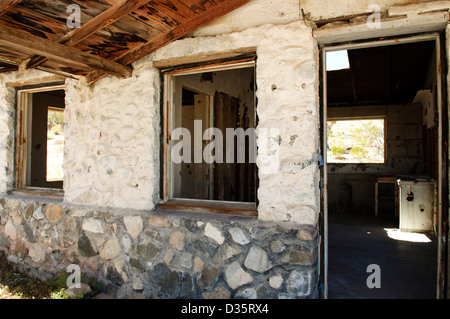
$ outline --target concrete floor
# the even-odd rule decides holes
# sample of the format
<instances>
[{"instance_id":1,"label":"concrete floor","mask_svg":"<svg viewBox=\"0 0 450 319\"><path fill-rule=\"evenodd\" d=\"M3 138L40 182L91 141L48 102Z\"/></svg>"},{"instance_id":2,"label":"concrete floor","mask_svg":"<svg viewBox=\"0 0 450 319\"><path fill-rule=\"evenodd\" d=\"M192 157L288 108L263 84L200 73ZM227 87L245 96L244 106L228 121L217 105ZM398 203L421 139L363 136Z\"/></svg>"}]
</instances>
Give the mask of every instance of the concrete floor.
<instances>
[{"instance_id":1,"label":"concrete floor","mask_svg":"<svg viewBox=\"0 0 450 319\"><path fill-rule=\"evenodd\" d=\"M340 216L329 217L328 287L329 287L329 299L427 299L436 297L437 244L434 236L426 234L433 241L430 243L419 243L392 239L388 237L384 228L398 228L398 222L391 220L383 220L373 217ZM366 283L367 279L372 273L367 272L367 267L371 264L376 264L380 266L381 272L381 288L368 288Z\"/></svg>"}]
</instances>

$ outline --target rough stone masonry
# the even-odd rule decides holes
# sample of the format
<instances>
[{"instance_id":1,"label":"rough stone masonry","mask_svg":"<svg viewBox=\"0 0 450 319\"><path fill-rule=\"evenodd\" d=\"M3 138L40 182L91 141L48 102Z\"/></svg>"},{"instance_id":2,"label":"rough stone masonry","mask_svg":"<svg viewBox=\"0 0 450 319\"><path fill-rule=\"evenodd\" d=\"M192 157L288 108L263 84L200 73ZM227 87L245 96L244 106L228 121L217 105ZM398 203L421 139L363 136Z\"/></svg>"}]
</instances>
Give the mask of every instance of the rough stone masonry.
<instances>
[{"instance_id":1,"label":"rough stone masonry","mask_svg":"<svg viewBox=\"0 0 450 319\"><path fill-rule=\"evenodd\" d=\"M102 291L123 298L318 298L317 257L318 238L317 230L310 226L295 226L279 223L260 222L253 218L220 216L212 218L206 214L190 214L161 212L153 213L112 209L104 210L64 204L58 201L37 201L24 198L12 198L5 196L0 199L0 250L8 251L8 259L22 269L42 279L52 278L71 264L79 265L82 273L95 278L102 284Z\"/></svg>"}]
</instances>

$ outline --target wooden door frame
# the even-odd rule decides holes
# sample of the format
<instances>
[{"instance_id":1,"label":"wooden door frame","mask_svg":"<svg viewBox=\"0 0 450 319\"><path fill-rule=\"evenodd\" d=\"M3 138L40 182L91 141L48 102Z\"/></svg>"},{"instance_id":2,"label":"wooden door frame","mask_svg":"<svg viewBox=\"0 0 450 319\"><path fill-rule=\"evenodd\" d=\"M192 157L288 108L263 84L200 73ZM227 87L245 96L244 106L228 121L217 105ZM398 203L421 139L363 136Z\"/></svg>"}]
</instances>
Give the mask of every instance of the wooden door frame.
<instances>
[{"instance_id":1,"label":"wooden door frame","mask_svg":"<svg viewBox=\"0 0 450 319\"><path fill-rule=\"evenodd\" d=\"M367 48L408 43L414 43L426 41L435 41L436 57L437 96L436 107L439 119L438 130L438 168L437 193L438 197L437 210L437 218L438 222L437 235L438 244L437 259L437 287L436 296L438 299L445 298L447 294L447 259L448 249L447 245L448 229L448 176L447 171L448 118L447 106L444 99L445 88L443 84L444 76L442 75L444 56L441 41L444 42L442 35L438 33L428 33L430 34L410 35L390 39L378 40L379 41L361 39L359 43L338 44L328 43L320 46L320 58L322 94L321 113L322 129L321 133L322 143L321 147L323 159L322 182L322 207L323 209L322 224L321 249L324 259L321 265L321 276L324 284L323 291L323 298L328 299L328 188L327 165L327 129L326 125L327 117L327 86L326 53L331 51L335 51L347 49ZM443 131L444 126L447 130L447 133Z\"/></svg>"}]
</instances>

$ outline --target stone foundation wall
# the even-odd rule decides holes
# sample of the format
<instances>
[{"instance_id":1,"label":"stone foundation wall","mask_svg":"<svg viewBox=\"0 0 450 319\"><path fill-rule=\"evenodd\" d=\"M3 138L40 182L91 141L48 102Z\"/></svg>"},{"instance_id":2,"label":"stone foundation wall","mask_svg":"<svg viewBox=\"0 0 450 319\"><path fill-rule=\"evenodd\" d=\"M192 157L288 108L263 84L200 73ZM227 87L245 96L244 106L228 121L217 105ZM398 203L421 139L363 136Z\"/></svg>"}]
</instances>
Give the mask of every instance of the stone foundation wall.
<instances>
[{"instance_id":1,"label":"stone foundation wall","mask_svg":"<svg viewBox=\"0 0 450 319\"><path fill-rule=\"evenodd\" d=\"M96 277L103 285L103 290L120 298L314 298L319 297L318 284L318 237L316 228L308 226L297 226L258 221L256 218L180 212L105 210L72 205L52 200L38 201L32 198L5 196L0 198L0 250L6 252L9 260L31 274L43 279L52 277L71 264L79 265L82 273L90 277Z\"/></svg>"}]
</instances>

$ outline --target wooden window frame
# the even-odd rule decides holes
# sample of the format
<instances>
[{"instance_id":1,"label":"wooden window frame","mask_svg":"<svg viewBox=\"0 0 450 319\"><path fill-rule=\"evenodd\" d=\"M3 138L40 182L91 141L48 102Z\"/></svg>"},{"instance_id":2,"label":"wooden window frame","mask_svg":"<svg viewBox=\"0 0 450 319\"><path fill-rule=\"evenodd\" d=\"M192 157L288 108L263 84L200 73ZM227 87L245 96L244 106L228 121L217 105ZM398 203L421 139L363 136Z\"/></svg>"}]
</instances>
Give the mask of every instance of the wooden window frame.
<instances>
[{"instance_id":1,"label":"wooden window frame","mask_svg":"<svg viewBox=\"0 0 450 319\"><path fill-rule=\"evenodd\" d=\"M16 130L15 143L15 162L14 189L10 194L17 195L40 196L62 199L64 195L64 189L29 186L30 165L30 161L29 157L31 145L28 141L28 135L31 129L31 120L30 107L31 103L30 98L33 93L45 92L65 89L65 84L53 84L55 85L38 86L18 88L16 94L16 121L15 126Z\"/></svg>"},{"instance_id":2,"label":"wooden window frame","mask_svg":"<svg viewBox=\"0 0 450 319\"><path fill-rule=\"evenodd\" d=\"M321 60L321 82L322 86L321 91L322 100L321 111L321 121L325 124L328 118L327 109L327 86L326 53L332 51L374 47L426 41L435 41L436 68L437 84L436 109L438 113L438 142L437 149L438 155L437 164L438 168L437 185L437 217L438 223L437 236L437 253L438 257L437 274L437 284L436 297L440 299L446 296L446 266L447 243L445 239L445 227L448 223L448 203L446 191L448 190L448 172L446 164L448 135L444 129L448 127L448 108L444 100L446 91L444 83L445 77L442 73L442 63L447 60L441 48L445 41L439 33L431 33L413 34L406 32L394 38L390 36L386 38L381 34L387 30L382 27L379 40L367 39L356 33L349 32L350 28L343 28L343 36L338 43L322 39L316 34L315 38L319 40ZM322 125L322 149L324 161L322 172L322 204L323 209L320 228L323 238L320 250L324 261L321 266L321 274L324 284L324 298L328 299L328 218L328 179L327 168L330 164L326 162L327 154L327 132L326 125ZM342 43L356 35L357 43ZM439 25L438 29L446 28ZM332 39L337 39L335 34ZM426 32L426 30L420 30L420 32ZM428 30L434 32L435 30Z\"/></svg>"},{"instance_id":3,"label":"wooden window frame","mask_svg":"<svg viewBox=\"0 0 450 319\"><path fill-rule=\"evenodd\" d=\"M188 75L208 72L221 71L244 68L253 67L256 75L256 55L248 56L221 61L206 62L201 64L193 64L171 67L166 67L163 71L161 69L163 86L162 90L161 125L162 129L161 136L161 148L162 154L161 173L161 201L158 206L163 209L196 212L218 213L225 214L251 216L258 217L257 206L257 197L254 202L243 202L212 200L203 200L179 198L173 198L171 192L172 183L171 179L170 150L170 132L172 127L173 117L173 93L174 77L182 75ZM256 120L256 96L255 94L254 111ZM257 192L258 186L256 182L255 187Z\"/></svg>"}]
</instances>

